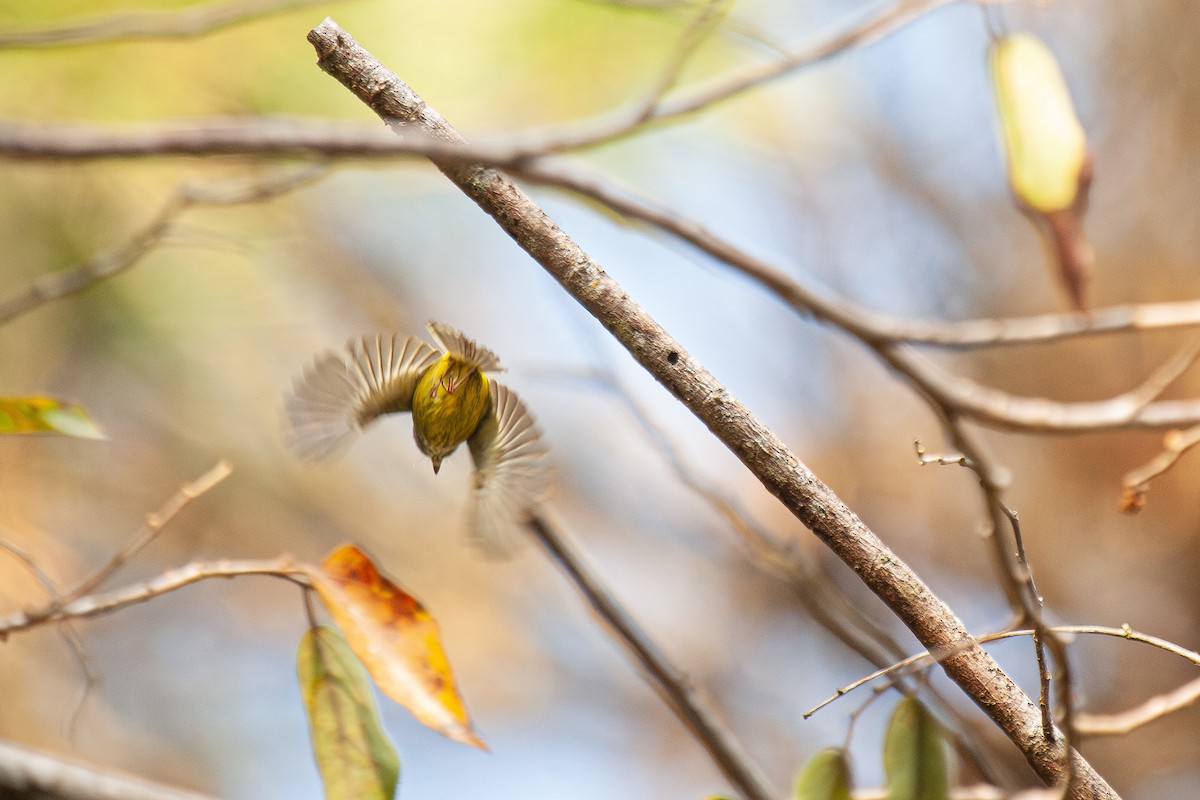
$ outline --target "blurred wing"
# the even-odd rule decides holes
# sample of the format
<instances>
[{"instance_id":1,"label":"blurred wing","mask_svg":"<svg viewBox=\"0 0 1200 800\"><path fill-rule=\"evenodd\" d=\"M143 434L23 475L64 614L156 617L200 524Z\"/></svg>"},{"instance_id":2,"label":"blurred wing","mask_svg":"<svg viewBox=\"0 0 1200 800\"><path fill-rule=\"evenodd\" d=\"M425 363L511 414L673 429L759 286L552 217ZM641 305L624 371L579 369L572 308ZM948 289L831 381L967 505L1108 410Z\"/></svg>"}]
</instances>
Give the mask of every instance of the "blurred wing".
<instances>
[{"instance_id":1,"label":"blurred wing","mask_svg":"<svg viewBox=\"0 0 1200 800\"><path fill-rule=\"evenodd\" d=\"M522 530L548 481L549 473L545 462L546 450L532 417L515 393L494 381L490 381L492 408L468 442L476 467L471 529L473 540L490 554L503 554L512 550L522 536Z\"/></svg>"},{"instance_id":2,"label":"blurred wing","mask_svg":"<svg viewBox=\"0 0 1200 800\"><path fill-rule=\"evenodd\" d=\"M418 338L396 334L362 338L350 341L342 354L327 352L318 357L297 382L286 403L288 428L285 435L289 448L303 458L318 459L329 457L345 446L359 429L383 414L410 410L416 384L420 376L439 356L438 352Z\"/></svg>"},{"instance_id":3,"label":"blurred wing","mask_svg":"<svg viewBox=\"0 0 1200 800\"><path fill-rule=\"evenodd\" d=\"M499 372L504 371L495 353L473 341L457 330L445 324L430 320L427 324L427 328L436 343L446 352L474 365L482 372Z\"/></svg>"}]
</instances>

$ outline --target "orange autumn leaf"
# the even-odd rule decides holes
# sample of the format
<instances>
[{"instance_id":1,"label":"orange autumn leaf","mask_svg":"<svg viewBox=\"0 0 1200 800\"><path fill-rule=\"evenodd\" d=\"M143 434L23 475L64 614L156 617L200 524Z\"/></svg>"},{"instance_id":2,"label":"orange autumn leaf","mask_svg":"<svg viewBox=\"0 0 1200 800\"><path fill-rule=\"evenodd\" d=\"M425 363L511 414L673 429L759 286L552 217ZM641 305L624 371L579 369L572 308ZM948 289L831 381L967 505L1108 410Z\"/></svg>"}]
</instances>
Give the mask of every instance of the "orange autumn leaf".
<instances>
[{"instance_id":1,"label":"orange autumn leaf","mask_svg":"<svg viewBox=\"0 0 1200 800\"><path fill-rule=\"evenodd\" d=\"M363 663L381 691L406 708L421 722L451 739L483 749L487 746L474 730L456 684L434 619L417 600L380 573L368 556L353 544L345 544L332 551L310 574L313 585L354 652Z\"/></svg>"}]
</instances>

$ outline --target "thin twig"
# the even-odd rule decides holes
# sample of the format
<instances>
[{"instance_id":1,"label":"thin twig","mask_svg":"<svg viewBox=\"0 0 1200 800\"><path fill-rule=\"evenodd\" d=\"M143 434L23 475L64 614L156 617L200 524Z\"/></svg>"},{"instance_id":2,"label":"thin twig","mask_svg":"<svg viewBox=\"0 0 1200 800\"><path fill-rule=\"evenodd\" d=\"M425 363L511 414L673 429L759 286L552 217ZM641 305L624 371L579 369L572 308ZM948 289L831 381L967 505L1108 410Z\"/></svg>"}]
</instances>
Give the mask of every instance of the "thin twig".
<instances>
[{"instance_id":1,"label":"thin twig","mask_svg":"<svg viewBox=\"0 0 1200 800\"><path fill-rule=\"evenodd\" d=\"M767 800L780 795L770 787L765 776L754 763L726 725L707 705L691 685L686 676L675 667L625 610L570 543L559 527L542 513L534 515L530 523L532 531L549 556L561 567L597 615L647 674L653 687L677 716L704 747L731 783L750 800Z\"/></svg>"},{"instance_id":2,"label":"thin twig","mask_svg":"<svg viewBox=\"0 0 1200 800\"><path fill-rule=\"evenodd\" d=\"M271 15L319 4L319 0L227 0L226 2L195 5L176 9L147 11L123 11L74 20L43 27L1 31L0 48L43 47L57 45L81 45L109 41L150 38L196 37L216 30Z\"/></svg>"},{"instance_id":3,"label":"thin twig","mask_svg":"<svg viewBox=\"0 0 1200 800\"><path fill-rule=\"evenodd\" d=\"M207 492L231 474L233 468L222 459L197 479L186 484L156 512L147 514L142 527L133 540L93 575L83 580L66 595L63 601L69 602L91 593L109 577L153 540L174 517L193 500Z\"/></svg>"},{"instance_id":4,"label":"thin twig","mask_svg":"<svg viewBox=\"0 0 1200 800\"><path fill-rule=\"evenodd\" d=\"M766 426L653 319L622 288L506 176L480 165L434 162L442 172L484 210L614 336L629 350L630 354L685 405L749 468L768 490L861 578L929 649L948 654L940 663L947 675L974 700L1013 741L1044 780L1053 784L1064 778L1061 761L1068 752L1058 743L1045 742L1037 715L1025 693L975 641L955 614L824 484ZM308 34L318 54L318 65L344 85L395 129L417 128L456 144L463 137L406 85L329 19ZM1117 796L1081 756L1071 751L1074 773L1080 776L1073 795L1078 798L1113 798Z\"/></svg>"},{"instance_id":5,"label":"thin twig","mask_svg":"<svg viewBox=\"0 0 1200 800\"><path fill-rule=\"evenodd\" d=\"M1163 440L1163 450L1148 462L1126 473L1122 480L1121 509L1128 513L1135 513L1144 507L1149 489L1150 481L1165 473L1188 451L1200 443L1200 425L1196 425L1186 430L1171 430L1166 433Z\"/></svg>"},{"instance_id":6,"label":"thin twig","mask_svg":"<svg viewBox=\"0 0 1200 800\"><path fill-rule=\"evenodd\" d=\"M1154 370L1137 386L1117 398L1129 406L1128 416L1132 417L1156 400L1200 358L1200 337L1194 337Z\"/></svg>"},{"instance_id":7,"label":"thin twig","mask_svg":"<svg viewBox=\"0 0 1200 800\"><path fill-rule=\"evenodd\" d=\"M1076 721L1076 731L1083 736L1116 735L1125 734L1177 711L1190 707L1200 698L1200 677L1169 692L1152 697L1140 704L1123 712L1108 715L1092 714L1078 714Z\"/></svg>"},{"instance_id":8,"label":"thin twig","mask_svg":"<svg viewBox=\"0 0 1200 800\"><path fill-rule=\"evenodd\" d=\"M64 604L53 604L41 610L16 612L0 618L0 642L10 634L65 620L87 618L107 614L154 598L204 580L216 578L230 578L245 575L266 575L285 579L307 586L306 571L289 557L275 560L194 562L166 572L149 580L108 592L81 597Z\"/></svg>"},{"instance_id":9,"label":"thin twig","mask_svg":"<svg viewBox=\"0 0 1200 800\"><path fill-rule=\"evenodd\" d=\"M575 150L609 142L632 134L650 122L660 122L681 118L722 102L762 84L822 62L854 48L877 41L954 0L899 0L862 19L818 37L816 41L770 62L739 69L677 94L674 98L659 99L648 112L645 99L592 120L528 134L491 152L468 156L472 162L507 165L552 152ZM84 157L132 156L169 153L208 154L222 152L251 152L296 152L296 145L269 145L259 135L238 144L222 139L222 131L213 131L206 146L193 139L190 149L183 149L178 136L154 137L162 149L149 148L145 138L139 145L111 148L87 146L99 144L94 136L74 136L53 144L43 141L51 129L43 127L40 135L22 137L22 143L16 147L11 135L19 130L0 131L0 152L29 155ZM315 142L299 149L331 155L336 151L346 155L367 155L374 142L362 142L357 148L347 148L344 142L323 148ZM102 37L89 22L81 32L65 31L48 33L49 38ZM423 142L431 158L454 158L454 153L432 151L437 147ZM158 36L167 35L161 22L153 21L143 26ZM107 26L128 35L134 27L127 18L115 26ZM416 151L407 149L412 143L391 143L391 153ZM243 3L229 3L227 9L244 14ZM283 0L264 0L264 5L269 7ZM350 149L359 149L364 152L350 153ZM292 0L301 4L310 0Z\"/></svg>"},{"instance_id":10,"label":"thin twig","mask_svg":"<svg viewBox=\"0 0 1200 800\"><path fill-rule=\"evenodd\" d=\"M719 25L731 5L730 0L705 0L700 11L688 24L668 62L657 77L638 106L641 110L634 115L637 125L650 119L664 96L678 81L685 66L714 29Z\"/></svg>"},{"instance_id":11,"label":"thin twig","mask_svg":"<svg viewBox=\"0 0 1200 800\"><path fill-rule=\"evenodd\" d=\"M818 37L811 45L795 49L772 61L738 69L678 92L660 101L649 115L639 103L604 117L572 128L529 136L529 151L542 154L570 151L610 142L628 136L648 122L660 123L682 118L717 105L750 90L798 71L821 63L855 48L866 46L895 32L954 0L897 0L860 20Z\"/></svg>"},{"instance_id":12,"label":"thin twig","mask_svg":"<svg viewBox=\"0 0 1200 800\"><path fill-rule=\"evenodd\" d=\"M200 205L223 206L259 202L304 186L326 174L327 167L318 164L256 181L240 183L233 187L183 184L173 193L150 222L113 250L93 257L73 268L42 275L25 288L0 301L0 325L49 303L71 295L128 270L165 241L178 217L189 208Z\"/></svg>"},{"instance_id":13,"label":"thin twig","mask_svg":"<svg viewBox=\"0 0 1200 800\"><path fill-rule=\"evenodd\" d=\"M1173 654L1200 666L1200 652L1193 651L1164 639L1136 631L1128 626L1121 627L1072 625L1074 626L1053 626L1048 629L1057 634L1110 636L1146 644ZM807 718L844 695L877 678L890 675L897 671L913 669L922 663L936 660L928 650L910 656L892 665L874 672L839 688L835 693L803 714ZM1023 629L989 633L975 638L977 644L986 644L1007 639L1034 635L1034 629Z\"/></svg>"},{"instance_id":14,"label":"thin twig","mask_svg":"<svg viewBox=\"0 0 1200 800\"><path fill-rule=\"evenodd\" d=\"M1043 738L1048 742L1057 742L1060 735L1063 748L1062 778L1056 783L1069 793L1076 776L1074 765L1066 755L1072 749L1074 712L1072 698L1072 674L1066 645L1046 624L1043 609L1043 600L1037 588L1032 567L1027 555L1018 514L1005 502L1004 493L1007 482L1006 471L995 465L985 447L966 426L954 407L943 398L924 391L926 399L938 413L950 438L962 452L962 464L977 474L984 507L983 512L988 521L987 532L1003 588L1022 621L1028 622L1034 630L1033 643L1039 678L1038 704L1041 716ZM1051 700L1052 672L1046 657L1047 648L1054 658L1058 705L1061 711L1061 726L1056 728ZM1015 549L1015 562L1010 556L1001 534L1002 520L1007 522ZM883 348L882 353L886 358L891 348ZM918 458L923 457L918 443Z\"/></svg>"},{"instance_id":15,"label":"thin twig","mask_svg":"<svg viewBox=\"0 0 1200 800\"><path fill-rule=\"evenodd\" d=\"M663 207L588 170L540 160L520 167L519 174L539 183L575 192L630 218L646 222L685 241L762 286L795 312L831 323L871 348L889 365L908 378L922 392L960 415L1002 429L1050 433L1173 427L1200 423L1200 400L1145 402L1144 383L1130 391L1102 401L1060 402L1047 399L1017 396L947 372L911 347L898 342L879 324L874 314L817 286L807 284L711 233L703 224ZM1167 365L1175 366L1181 360L1174 356Z\"/></svg>"},{"instance_id":16,"label":"thin twig","mask_svg":"<svg viewBox=\"0 0 1200 800\"><path fill-rule=\"evenodd\" d=\"M58 634L74 655L84 680L84 685L67 723L67 731L73 736L87 699L98 681L79 631L74 624L68 623L56 627ZM63 603L62 594L54 580L37 564L35 559L11 541L0 540L0 550L6 551L20 562L44 588L52 603L59 604Z\"/></svg>"}]
</instances>

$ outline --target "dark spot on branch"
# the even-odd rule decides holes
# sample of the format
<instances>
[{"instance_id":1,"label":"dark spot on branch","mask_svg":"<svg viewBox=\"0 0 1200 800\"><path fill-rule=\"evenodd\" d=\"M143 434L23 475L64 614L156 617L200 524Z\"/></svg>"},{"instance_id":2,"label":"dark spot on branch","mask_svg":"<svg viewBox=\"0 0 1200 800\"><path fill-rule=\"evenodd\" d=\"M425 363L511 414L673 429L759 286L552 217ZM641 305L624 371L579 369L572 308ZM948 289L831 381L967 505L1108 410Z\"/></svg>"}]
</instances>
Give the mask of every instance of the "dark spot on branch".
<instances>
[{"instance_id":1,"label":"dark spot on branch","mask_svg":"<svg viewBox=\"0 0 1200 800\"><path fill-rule=\"evenodd\" d=\"M670 351L667 356L667 362L672 365L676 364L679 359L679 353L675 351Z\"/></svg>"}]
</instances>

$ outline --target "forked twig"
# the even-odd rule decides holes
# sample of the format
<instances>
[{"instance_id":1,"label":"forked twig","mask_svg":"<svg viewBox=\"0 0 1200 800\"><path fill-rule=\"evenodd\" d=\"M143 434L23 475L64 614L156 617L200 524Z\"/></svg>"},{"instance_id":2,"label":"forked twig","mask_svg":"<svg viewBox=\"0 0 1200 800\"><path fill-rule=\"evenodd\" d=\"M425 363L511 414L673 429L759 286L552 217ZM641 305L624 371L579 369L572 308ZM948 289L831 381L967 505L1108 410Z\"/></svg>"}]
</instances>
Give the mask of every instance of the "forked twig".
<instances>
[{"instance_id":1,"label":"forked twig","mask_svg":"<svg viewBox=\"0 0 1200 800\"><path fill-rule=\"evenodd\" d=\"M326 171L325 165L316 165L240 185L234 188L186 184L178 188L149 223L113 250L93 257L73 268L40 276L25 288L0 301L0 325L49 303L68 296L130 269L165 240L180 214L197 204L219 206L258 202L298 188L320 178Z\"/></svg>"},{"instance_id":2,"label":"forked twig","mask_svg":"<svg viewBox=\"0 0 1200 800\"><path fill-rule=\"evenodd\" d=\"M1117 628L1105 626L1052 626L1049 630L1058 634L1108 636L1143 643L1171 653L1200 666L1200 652L1193 651L1161 638L1135 631L1128 626ZM926 651L910 656L885 668L875 671L839 688L835 693L803 714L807 718L844 695L877 678L889 675L897 671L919 668L935 660L935 656ZM1020 629L986 634L975 638L976 643L985 644L1012 638L1035 635L1034 629Z\"/></svg>"},{"instance_id":3,"label":"forked twig","mask_svg":"<svg viewBox=\"0 0 1200 800\"><path fill-rule=\"evenodd\" d=\"M275 560L194 562L168 571L148 580L101 594L86 595L62 604L53 604L41 610L16 612L0 617L0 642L10 634L65 620L89 618L114 612L128 606L148 601L162 595L208 579L236 577L246 575L264 575L283 578L302 585L308 585L304 572L289 556Z\"/></svg>"},{"instance_id":4,"label":"forked twig","mask_svg":"<svg viewBox=\"0 0 1200 800\"><path fill-rule=\"evenodd\" d=\"M65 595L62 602L70 602L92 592L137 553L154 540L168 523L193 500L207 492L231 474L232 468L227 461L221 460L198 478L186 484L156 512L147 514L142 527L136 537L95 573L82 581Z\"/></svg>"}]
</instances>

